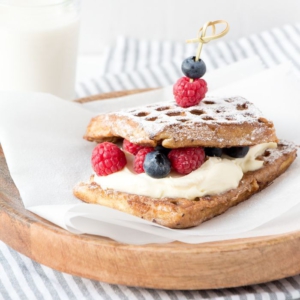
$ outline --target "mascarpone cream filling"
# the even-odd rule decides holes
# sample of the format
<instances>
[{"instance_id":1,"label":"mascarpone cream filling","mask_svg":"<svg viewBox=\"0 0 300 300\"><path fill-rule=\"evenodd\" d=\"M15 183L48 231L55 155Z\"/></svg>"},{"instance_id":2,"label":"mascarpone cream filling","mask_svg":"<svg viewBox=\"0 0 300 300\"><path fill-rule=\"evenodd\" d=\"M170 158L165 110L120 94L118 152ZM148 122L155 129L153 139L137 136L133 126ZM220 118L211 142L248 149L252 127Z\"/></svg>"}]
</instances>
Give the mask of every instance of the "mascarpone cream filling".
<instances>
[{"instance_id":1,"label":"mascarpone cream filling","mask_svg":"<svg viewBox=\"0 0 300 300\"><path fill-rule=\"evenodd\" d=\"M276 143L271 142L257 145L250 147L249 151L244 158L234 158L224 155L220 158L216 157L210 157L201 167L187 175L182 175L171 172L169 176L159 179L152 178L145 173L137 174L131 169L133 156L129 154L127 156L127 164L124 169L120 171L107 176L94 176L94 181L104 189L112 189L117 191L157 198L165 198L163 197L193 199L197 197L201 197L207 195L213 195L223 193L231 189L237 188L244 173L260 169L264 162L255 159L264 153L266 149L278 147Z\"/></svg>"}]
</instances>

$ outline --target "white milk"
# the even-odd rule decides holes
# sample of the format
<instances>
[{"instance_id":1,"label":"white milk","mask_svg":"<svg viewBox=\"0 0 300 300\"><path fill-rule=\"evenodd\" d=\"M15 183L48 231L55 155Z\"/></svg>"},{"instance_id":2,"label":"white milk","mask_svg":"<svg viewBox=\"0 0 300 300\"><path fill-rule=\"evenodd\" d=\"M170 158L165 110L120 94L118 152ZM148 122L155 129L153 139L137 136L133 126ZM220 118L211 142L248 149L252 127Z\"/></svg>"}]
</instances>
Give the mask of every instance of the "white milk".
<instances>
[{"instance_id":1,"label":"white milk","mask_svg":"<svg viewBox=\"0 0 300 300\"><path fill-rule=\"evenodd\" d=\"M74 99L75 95L75 81L77 50L79 26L79 20L77 7L75 1L69 0L61 1L55 0L0 0L0 90L29 91L37 91L50 93L65 99ZM47 6L47 1L52 4Z\"/></svg>"}]
</instances>

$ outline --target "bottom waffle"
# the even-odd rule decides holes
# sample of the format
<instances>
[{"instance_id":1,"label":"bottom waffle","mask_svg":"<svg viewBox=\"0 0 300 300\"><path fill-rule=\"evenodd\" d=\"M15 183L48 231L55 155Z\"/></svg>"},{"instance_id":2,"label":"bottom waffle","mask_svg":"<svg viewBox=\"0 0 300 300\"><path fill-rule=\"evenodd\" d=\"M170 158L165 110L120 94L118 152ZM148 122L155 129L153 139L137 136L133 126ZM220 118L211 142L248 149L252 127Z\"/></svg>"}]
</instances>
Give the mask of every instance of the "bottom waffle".
<instances>
[{"instance_id":1,"label":"bottom waffle","mask_svg":"<svg viewBox=\"0 0 300 300\"><path fill-rule=\"evenodd\" d=\"M80 183L74 189L74 195L85 202L103 205L134 215L170 228L187 228L199 225L203 222L223 213L231 207L236 205L268 186L272 181L285 172L295 159L297 155L297 149L293 144L281 141L280 142L277 149L267 149L262 156L258 158L264 161L263 167L255 171L245 173L237 188L218 195L198 197L192 200L181 198L161 198L161 199L121 192L109 189L104 191L98 184L93 181L92 175L89 183Z\"/></svg>"}]
</instances>

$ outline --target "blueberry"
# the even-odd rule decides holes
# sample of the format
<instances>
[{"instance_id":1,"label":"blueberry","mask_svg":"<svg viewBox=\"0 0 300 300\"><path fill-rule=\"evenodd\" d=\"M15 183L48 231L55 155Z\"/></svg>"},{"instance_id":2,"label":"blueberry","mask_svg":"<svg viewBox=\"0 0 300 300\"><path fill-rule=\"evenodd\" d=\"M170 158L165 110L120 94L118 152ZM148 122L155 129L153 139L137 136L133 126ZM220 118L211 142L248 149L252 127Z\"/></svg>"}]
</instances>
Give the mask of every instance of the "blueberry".
<instances>
[{"instance_id":1,"label":"blueberry","mask_svg":"<svg viewBox=\"0 0 300 300\"><path fill-rule=\"evenodd\" d=\"M195 56L191 57L190 57L184 60L181 67L183 74L189 78L196 79L201 78L206 72L206 66L203 60L195 61Z\"/></svg>"},{"instance_id":2,"label":"blueberry","mask_svg":"<svg viewBox=\"0 0 300 300\"><path fill-rule=\"evenodd\" d=\"M235 158L241 158L245 157L249 150L249 146L244 146L246 147L238 147L224 148L224 153L229 156Z\"/></svg>"},{"instance_id":3,"label":"blueberry","mask_svg":"<svg viewBox=\"0 0 300 300\"><path fill-rule=\"evenodd\" d=\"M166 155L167 157L168 153L173 149L166 148L161 145L159 145L155 147L155 151L156 150Z\"/></svg>"},{"instance_id":4,"label":"blueberry","mask_svg":"<svg viewBox=\"0 0 300 300\"><path fill-rule=\"evenodd\" d=\"M171 164L169 160L166 155L159 151L152 151L146 155L145 160L143 166L145 173L154 178L163 178L167 176L170 173L171 169Z\"/></svg>"},{"instance_id":5,"label":"blueberry","mask_svg":"<svg viewBox=\"0 0 300 300\"><path fill-rule=\"evenodd\" d=\"M221 148L213 147L209 147L205 148L205 154L206 156L215 157L221 157L222 155L222 150Z\"/></svg>"}]
</instances>

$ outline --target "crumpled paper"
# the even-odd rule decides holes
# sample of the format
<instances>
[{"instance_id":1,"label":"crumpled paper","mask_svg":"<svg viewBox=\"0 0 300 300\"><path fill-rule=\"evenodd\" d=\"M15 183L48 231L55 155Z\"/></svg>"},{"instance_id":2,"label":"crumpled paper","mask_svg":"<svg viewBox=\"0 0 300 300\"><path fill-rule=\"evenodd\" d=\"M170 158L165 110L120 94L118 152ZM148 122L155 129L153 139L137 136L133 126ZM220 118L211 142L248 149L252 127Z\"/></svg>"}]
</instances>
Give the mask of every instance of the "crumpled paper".
<instances>
[{"instance_id":1,"label":"crumpled paper","mask_svg":"<svg viewBox=\"0 0 300 300\"><path fill-rule=\"evenodd\" d=\"M196 227L183 230L170 229L106 207L84 203L73 196L72 189L78 182L88 180L91 173L90 156L95 145L82 139L87 125L96 112L117 109L124 105L140 105L153 98L163 101L172 98L171 87L141 95L128 96L121 99L95 102L84 105L68 102L47 94L19 93L4 92L0 94L0 139L11 175L19 191L26 208L44 218L74 233L86 233L109 237L120 242L133 244L164 243L176 240L187 243L195 243L278 234L300 230L299 216L300 212L300 163L298 158L287 172L274 182L272 186L219 216ZM279 137L293 141L300 144L300 123L297 110L300 91L289 63L264 71L256 60L256 72L254 63L250 61L242 66L251 69L252 73L240 80L237 72L241 65L220 71L227 79L227 84L218 89L218 85L210 89L210 94L223 95L242 95L257 105L269 119L274 121ZM208 82L213 81L215 76L211 72Z\"/></svg>"}]
</instances>

